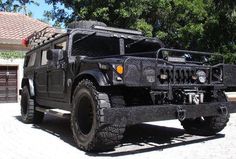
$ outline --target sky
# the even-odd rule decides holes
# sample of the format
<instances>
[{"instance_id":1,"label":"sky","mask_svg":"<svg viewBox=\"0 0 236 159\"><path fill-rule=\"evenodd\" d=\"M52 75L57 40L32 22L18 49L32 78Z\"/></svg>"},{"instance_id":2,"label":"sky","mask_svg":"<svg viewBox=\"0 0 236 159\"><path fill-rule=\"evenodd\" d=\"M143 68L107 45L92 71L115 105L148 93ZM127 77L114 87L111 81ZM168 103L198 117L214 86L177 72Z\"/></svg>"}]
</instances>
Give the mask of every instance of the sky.
<instances>
[{"instance_id":1,"label":"sky","mask_svg":"<svg viewBox=\"0 0 236 159\"><path fill-rule=\"evenodd\" d=\"M28 5L30 4L27 5L28 9L32 12L32 17L35 19L42 19L44 18L43 13L44 15L44 11L49 11L53 9L53 5L51 3L50 5L46 3L45 4L45 0L37 0L37 1L39 4L39 6L32 4ZM73 11L66 9L65 10L69 13L70 13ZM63 5L59 4L57 5L61 8L63 8ZM55 23L52 21L48 22L52 25ZM62 27L64 27L64 24L62 24Z\"/></svg>"},{"instance_id":2,"label":"sky","mask_svg":"<svg viewBox=\"0 0 236 159\"><path fill-rule=\"evenodd\" d=\"M45 10L46 11L51 11L53 9L53 5L51 3L50 5L46 3L45 4L45 0L35 0L35 2L39 3L39 6L38 6L34 4L29 4L25 5L27 6L27 11L31 11L32 12L32 16L34 19L38 19L42 20L46 17L43 16ZM62 4L58 3L57 5L59 8L63 8L64 6ZM64 9L70 14L72 11L73 10ZM52 25L54 24L54 21L52 21L48 22ZM25 11L21 10L20 13L24 14L24 12ZM6 2L6 0L2 0L2 2ZM15 4L20 4L16 2L15 2ZM63 26L65 24L62 24L62 28Z\"/></svg>"},{"instance_id":3,"label":"sky","mask_svg":"<svg viewBox=\"0 0 236 159\"><path fill-rule=\"evenodd\" d=\"M45 0L38 0L36 1L40 4L39 6L31 4L32 5L28 5L29 9L33 14L33 18L38 19L43 19L43 14L45 10L50 10L54 7L51 5L49 5L45 3Z\"/></svg>"}]
</instances>

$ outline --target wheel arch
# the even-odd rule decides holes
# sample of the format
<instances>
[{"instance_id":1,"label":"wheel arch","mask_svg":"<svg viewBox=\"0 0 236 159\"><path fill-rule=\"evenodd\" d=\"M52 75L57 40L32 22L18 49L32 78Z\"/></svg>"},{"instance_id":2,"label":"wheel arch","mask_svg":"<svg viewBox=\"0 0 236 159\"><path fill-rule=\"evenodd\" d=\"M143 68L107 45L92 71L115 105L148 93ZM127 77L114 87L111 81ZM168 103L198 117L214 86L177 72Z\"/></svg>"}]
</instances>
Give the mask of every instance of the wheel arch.
<instances>
[{"instance_id":1,"label":"wheel arch","mask_svg":"<svg viewBox=\"0 0 236 159\"><path fill-rule=\"evenodd\" d=\"M22 87L27 86L29 90L30 96L33 97L35 96L34 86L33 82L34 84L33 79L25 78L23 78L21 84L21 88L24 88Z\"/></svg>"},{"instance_id":2,"label":"wheel arch","mask_svg":"<svg viewBox=\"0 0 236 159\"><path fill-rule=\"evenodd\" d=\"M71 93L71 100L70 98L71 102L72 102L74 91L79 82L84 79L87 79L93 82L95 85L96 86L102 87L103 86L108 86L110 85L105 77L103 73L97 70L90 70L88 71L84 71L82 72L78 75L76 77L73 81Z\"/></svg>"}]
</instances>

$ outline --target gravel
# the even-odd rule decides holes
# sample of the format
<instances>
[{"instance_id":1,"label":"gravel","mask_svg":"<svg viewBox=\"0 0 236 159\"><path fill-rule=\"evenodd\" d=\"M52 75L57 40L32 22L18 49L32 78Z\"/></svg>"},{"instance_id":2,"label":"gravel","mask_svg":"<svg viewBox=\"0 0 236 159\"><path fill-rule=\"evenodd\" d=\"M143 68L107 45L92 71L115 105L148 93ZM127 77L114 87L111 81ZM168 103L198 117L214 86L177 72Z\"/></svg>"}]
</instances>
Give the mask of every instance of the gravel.
<instances>
[{"instance_id":1,"label":"gravel","mask_svg":"<svg viewBox=\"0 0 236 159\"><path fill-rule=\"evenodd\" d=\"M54 117L46 115L44 122L40 125L24 124L21 122L20 113L20 108L19 104L0 104L0 159L67 159L100 158L106 158L115 157L124 159L128 158L132 159L143 158L147 159L160 158L190 159L207 159L211 158L218 159L233 159L236 155L236 114L232 114L229 122L226 128L216 136L207 137L193 136L185 133L180 124L177 120L164 121L160 122L145 123L128 128L123 143L117 147L114 151L103 153L95 154L83 152L77 148L73 140L69 120Z\"/></svg>"}]
</instances>

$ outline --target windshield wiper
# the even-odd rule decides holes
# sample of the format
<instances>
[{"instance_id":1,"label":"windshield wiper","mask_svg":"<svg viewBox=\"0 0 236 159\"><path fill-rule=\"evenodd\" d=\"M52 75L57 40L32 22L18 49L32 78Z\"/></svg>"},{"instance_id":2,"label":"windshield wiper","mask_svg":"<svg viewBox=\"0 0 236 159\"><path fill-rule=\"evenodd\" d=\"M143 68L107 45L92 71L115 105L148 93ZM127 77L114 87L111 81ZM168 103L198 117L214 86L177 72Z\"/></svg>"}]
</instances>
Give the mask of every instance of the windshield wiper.
<instances>
[{"instance_id":1,"label":"windshield wiper","mask_svg":"<svg viewBox=\"0 0 236 159\"><path fill-rule=\"evenodd\" d=\"M96 34L96 32L94 32L90 34L84 36L79 39L78 39L72 43L75 44L90 37Z\"/></svg>"},{"instance_id":2,"label":"windshield wiper","mask_svg":"<svg viewBox=\"0 0 236 159\"><path fill-rule=\"evenodd\" d=\"M132 43L126 45L126 48L129 48L133 45L137 44L146 40L148 38L145 38L135 41Z\"/></svg>"}]
</instances>

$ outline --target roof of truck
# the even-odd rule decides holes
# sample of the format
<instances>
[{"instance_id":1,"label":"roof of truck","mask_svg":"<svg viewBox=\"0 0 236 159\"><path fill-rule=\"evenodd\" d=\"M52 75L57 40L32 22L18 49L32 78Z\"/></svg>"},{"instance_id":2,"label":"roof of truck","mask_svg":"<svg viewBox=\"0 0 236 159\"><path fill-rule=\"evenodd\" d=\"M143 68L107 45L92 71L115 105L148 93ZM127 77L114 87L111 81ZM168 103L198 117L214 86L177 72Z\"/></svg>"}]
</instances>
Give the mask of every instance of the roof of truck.
<instances>
[{"instance_id":1,"label":"roof of truck","mask_svg":"<svg viewBox=\"0 0 236 159\"><path fill-rule=\"evenodd\" d=\"M110 38L116 38L131 39L136 41L140 40L144 40L147 42L157 43L162 47L164 47L164 44L158 38L154 37L145 37L142 32L134 30L118 28L109 27L99 26L95 26L93 27L88 29L84 28L75 28L59 29L48 27L45 28L41 31L45 30L49 32L51 36L52 35L57 35L52 38L47 39L49 40L41 40L44 41L39 43L33 47L32 46L32 50L34 50L49 43L54 41L55 40L65 37L65 36L70 34L74 35L76 34L80 34L84 35L84 37L92 35L94 36L98 36ZM32 36L31 34L29 38L33 38L34 36L39 37L36 32ZM46 35L44 32L42 35Z\"/></svg>"}]
</instances>

